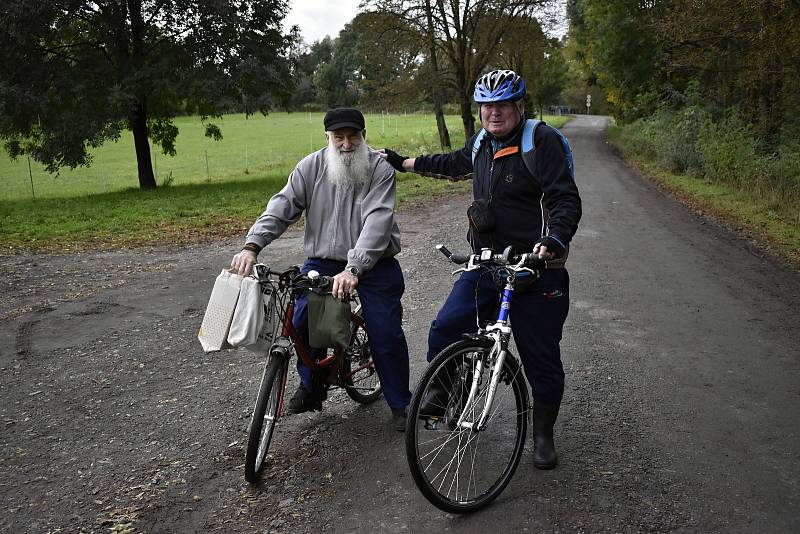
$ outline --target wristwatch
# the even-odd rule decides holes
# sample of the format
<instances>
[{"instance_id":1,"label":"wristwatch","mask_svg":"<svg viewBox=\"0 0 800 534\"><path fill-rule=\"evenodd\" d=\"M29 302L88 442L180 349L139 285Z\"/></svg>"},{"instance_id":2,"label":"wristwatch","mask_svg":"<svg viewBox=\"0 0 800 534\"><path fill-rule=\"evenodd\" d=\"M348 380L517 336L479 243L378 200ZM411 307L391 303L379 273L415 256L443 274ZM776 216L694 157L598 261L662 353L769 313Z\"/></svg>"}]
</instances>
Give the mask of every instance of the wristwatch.
<instances>
[{"instance_id":1,"label":"wristwatch","mask_svg":"<svg viewBox=\"0 0 800 534\"><path fill-rule=\"evenodd\" d=\"M361 271L358 267L354 266L349 266L345 268L345 272L346 271L354 275L354 276L359 277L361 273Z\"/></svg>"}]
</instances>

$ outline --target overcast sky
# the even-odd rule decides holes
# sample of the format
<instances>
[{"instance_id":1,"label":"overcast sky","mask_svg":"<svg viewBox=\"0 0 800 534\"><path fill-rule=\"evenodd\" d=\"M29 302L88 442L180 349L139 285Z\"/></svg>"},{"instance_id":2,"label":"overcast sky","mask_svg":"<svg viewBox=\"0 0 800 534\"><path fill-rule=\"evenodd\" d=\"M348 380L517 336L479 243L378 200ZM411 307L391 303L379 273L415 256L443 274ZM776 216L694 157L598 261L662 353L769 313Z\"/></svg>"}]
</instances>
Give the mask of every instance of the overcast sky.
<instances>
[{"instance_id":1,"label":"overcast sky","mask_svg":"<svg viewBox=\"0 0 800 534\"><path fill-rule=\"evenodd\" d=\"M287 31L292 25L299 25L304 41L308 44L320 40L327 35L335 38L343 27L355 17L358 12L359 0L291 0L290 12L284 20L284 27Z\"/></svg>"},{"instance_id":2,"label":"overcast sky","mask_svg":"<svg viewBox=\"0 0 800 534\"><path fill-rule=\"evenodd\" d=\"M299 25L304 41L309 44L319 40L328 35L335 39L343 27L355 17L358 12L359 0L290 0L290 12L284 20L284 29L288 30L292 25ZM551 30L556 35L562 35L566 30L566 26L564 24ZM563 14L565 1L559 2Z\"/></svg>"}]
</instances>

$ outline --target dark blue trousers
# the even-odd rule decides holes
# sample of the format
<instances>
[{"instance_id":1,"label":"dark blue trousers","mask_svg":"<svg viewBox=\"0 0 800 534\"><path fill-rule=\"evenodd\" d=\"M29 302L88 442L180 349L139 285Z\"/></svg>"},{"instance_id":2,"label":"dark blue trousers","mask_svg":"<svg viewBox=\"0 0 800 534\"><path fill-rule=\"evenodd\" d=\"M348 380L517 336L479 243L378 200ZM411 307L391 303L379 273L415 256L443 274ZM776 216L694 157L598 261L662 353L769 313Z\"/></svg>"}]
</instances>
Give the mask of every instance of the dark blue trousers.
<instances>
[{"instance_id":1,"label":"dark blue trousers","mask_svg":"<svg viewBox=\"0 0 800 534\"><path fill-rule=\"evenodd\" d=\"M372 269L363 273L356 288L362 307L362 312L373 358L387 403L393 409L404 409L410 401L411 395L409 388L409 361L408 348L402 327L402 314L401 299L405 288L403 276L399 263L393 258L385 258L378 261ZM333 276L343 271L347 262L317 258L308 258L304 263L301 270L304 274L313 269L326 276ZM307 344L308 338L307 296L302 296L297 299L294 318L294 324ZM311 389L311 371L298 359L298 371L304 386Z\"/></svg>"},{"instance_id":2,"label":"dark blue trousers","mask_svg":"<svg viewBox=\"0 0 800 534\"><path fill-rule=\"evenodd\" d=\"M564 374L560 350L563 327L569 309L569 278L566 269L548 269L532 286L524 291L515 291L511 302L510 319L513 335L526 376L531 385L535 401L550 404L560 403L564 393ZM455 283L445 303L432 323L429 334L429 350L427 358L429 362L447 346L461 339L463 333L476 333L480 322L496 320L499 300L499 292L490 275L476 271L463 273Z\"/></svg>"}]
</instances>

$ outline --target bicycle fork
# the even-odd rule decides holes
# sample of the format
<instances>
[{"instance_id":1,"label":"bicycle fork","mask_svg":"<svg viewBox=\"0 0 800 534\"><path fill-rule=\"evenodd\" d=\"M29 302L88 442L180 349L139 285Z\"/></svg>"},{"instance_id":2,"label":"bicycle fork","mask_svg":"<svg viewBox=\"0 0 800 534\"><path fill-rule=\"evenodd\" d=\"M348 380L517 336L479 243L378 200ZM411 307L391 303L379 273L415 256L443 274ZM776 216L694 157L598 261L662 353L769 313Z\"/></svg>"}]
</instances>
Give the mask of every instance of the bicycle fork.
<instances>
[{"instance_id":1,"label":"bicycle fork","mask_svg":"<svg viewBox=\"0 0 800 534\"><path fill-rule=\"evenodd\" d=\"M485 430L487 420L491 411L497 386L501 375L507 353L502 338L502 333L495 338L495 343L486 358L482 358L477 361L474 370L469 394L457 423L457 427L478 431ZM490 381L483 408L476 421L467 421L467 414L472 413L473 408L476 403L482 375L488 370L490 374Z\"/></svg>"},{"instance_id":2,"label":"bicycle fork","mask_svg":"<svg viewBox=\"0 0 800 534\"><path fill-rule=\"evenodd\" d=\"M291 350L292 344L290 339L284 336L279 336L274 342L270 349L268 362L271 360L276 359L282 362L281 366L288 366L291 356ZM280 390L278 394L278 404L276 412L278 418L282 411L284 398L284 394L287 381L287 377L288 373L284 372L280 386Z\"/></svg>"}]
</instances>

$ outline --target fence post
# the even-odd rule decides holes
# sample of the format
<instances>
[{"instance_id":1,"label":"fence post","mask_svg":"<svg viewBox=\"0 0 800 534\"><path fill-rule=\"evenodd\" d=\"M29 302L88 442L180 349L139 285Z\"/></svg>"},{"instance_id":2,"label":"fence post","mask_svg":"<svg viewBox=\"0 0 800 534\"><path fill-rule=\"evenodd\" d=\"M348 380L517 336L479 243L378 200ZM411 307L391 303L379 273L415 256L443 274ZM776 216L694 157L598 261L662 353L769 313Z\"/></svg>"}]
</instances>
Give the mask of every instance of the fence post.
<instances>
[{"instance_id":1,"label":"fence post","mask_svg":"<svg viewBox=\"0 0 800 534\"><path fill-rule=\"evenodd\" d=\"M27 158L29 170L29 174L32 192L32 196L34 201L35 201L35 193L34 184L32 176L32 171L30 159L30 157L28 154Z\"/></svg>"},{"instance_id":2,"label":"fence post","mask_svg":"<svg viewBox=\"0 0 800 534\"><path fill-rule=\"evenodd\" d=\"M207 179L210 179L210 175L208 157L207 150L205 150L205 159L207 175Z\"/></svg>"}]
</instances>

